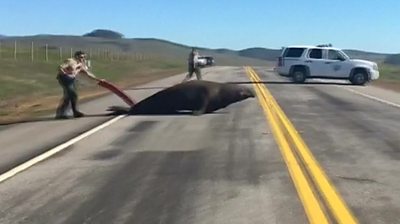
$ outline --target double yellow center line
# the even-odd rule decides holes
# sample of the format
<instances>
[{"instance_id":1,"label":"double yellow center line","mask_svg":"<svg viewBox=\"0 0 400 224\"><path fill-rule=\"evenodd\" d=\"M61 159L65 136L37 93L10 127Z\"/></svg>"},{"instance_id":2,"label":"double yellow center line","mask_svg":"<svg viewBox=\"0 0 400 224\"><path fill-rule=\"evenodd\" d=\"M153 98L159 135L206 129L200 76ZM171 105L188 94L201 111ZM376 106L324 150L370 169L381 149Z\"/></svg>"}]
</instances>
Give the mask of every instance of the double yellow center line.
<instances>
[{"instance_id":1,"label":"double yellow center line","mask_svg":"<svg viewBox=\"0 0 400 224\"><path fill-rule=\"evenodd\" d=\"M300 199L302 202L307 216L310 223L317 224L333 223L348 224L354 224L358 222L346 205L344 201L330 181L293 125L284 113L274 98L254 70L250 67L245 67L246 71L250 79L254 84L254 88L256 92L257 96L272 129L274 135L297 191Z\"/></svg>"}]
</instances>

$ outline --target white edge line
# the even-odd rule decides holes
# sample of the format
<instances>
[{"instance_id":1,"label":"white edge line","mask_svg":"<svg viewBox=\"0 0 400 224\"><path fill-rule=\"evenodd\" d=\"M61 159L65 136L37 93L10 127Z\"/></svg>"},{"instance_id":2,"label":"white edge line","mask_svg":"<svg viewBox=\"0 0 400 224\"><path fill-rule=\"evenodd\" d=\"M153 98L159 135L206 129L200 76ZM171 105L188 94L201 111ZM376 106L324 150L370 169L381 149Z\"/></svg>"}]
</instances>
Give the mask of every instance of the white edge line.
<instances>
[{"instance_id":1,"label":"white edge line","mask_svg":"<svg viewBox=\"0 0 400 224\"><path fill-rule=\"evenodd\" d=\"M342 88L349 91L361 96L363 96L370 99L386 104L392 106L399 108L400 108L400 105L386 100L381 99L377 97L372 96L358 91L353 89L344 87L343 86L339 86L337 87ZM323 83L327 82L326 80L320 79L314 79Z\"/></svg>"},{"instance_id":2,"label":"white edge line","mask_svg":"<svg viewBox=\"0 0 400 224\"><path fill-rule=\"evenodd\" d=\"M367 94L362 93L353 89L347 88L343 88L345 89L356 94L360 95L373 100L386 104L399 108L400 108L400 105L386 100L381 99L377 97L372 96Z\"/></svg>"},{"instance_id":3,"label":"white edge line","mask_svg":"<svg viewBox=\"0 0 400 224\"><path fill-rule=\"evenodd\" d=\"M36 164L48 158L61 151L79 141L85 138L106 127L126 116L127 115L120 115L88 131L83 133L76 137L71 139L66 142L51 149L42 154L39 155L23 163L4 173L0 175L0 183L31 167Z\"/></svg>"}]
</instances>

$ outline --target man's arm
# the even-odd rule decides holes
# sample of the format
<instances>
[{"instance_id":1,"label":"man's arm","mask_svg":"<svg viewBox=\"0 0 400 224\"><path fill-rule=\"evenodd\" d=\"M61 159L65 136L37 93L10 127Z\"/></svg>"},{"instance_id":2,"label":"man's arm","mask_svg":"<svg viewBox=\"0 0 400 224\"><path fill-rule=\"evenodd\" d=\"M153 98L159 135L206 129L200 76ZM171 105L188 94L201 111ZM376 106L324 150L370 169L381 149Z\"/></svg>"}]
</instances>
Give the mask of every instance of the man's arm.
<instances>
[{"instance_id":1,"label":"man's arm","mask_svg":"<svg viewBox=\"0 0 400 224\"><path fill-rule=\"evenodd\" d=\"M98 78L93 74L91 73L87 70L83 68L80 70L80 74L81 73L85 75L93 80L97 81L101 81L102 80Z\"/></svg>"},{"instance_id":2,"label":"man's arm","mask_svg":"<svg viewBox=\"0 0 400 224\"><path fill-rule=\"evenodd\" d=\"M64 62L58 66L58 73L67 74L72 72L70 71L68 71L68 69L69 67L71 71L72 67L71 69L71 63L70 59L66 59L65 61L64 59Z\"/></svg>"}]
</instances>

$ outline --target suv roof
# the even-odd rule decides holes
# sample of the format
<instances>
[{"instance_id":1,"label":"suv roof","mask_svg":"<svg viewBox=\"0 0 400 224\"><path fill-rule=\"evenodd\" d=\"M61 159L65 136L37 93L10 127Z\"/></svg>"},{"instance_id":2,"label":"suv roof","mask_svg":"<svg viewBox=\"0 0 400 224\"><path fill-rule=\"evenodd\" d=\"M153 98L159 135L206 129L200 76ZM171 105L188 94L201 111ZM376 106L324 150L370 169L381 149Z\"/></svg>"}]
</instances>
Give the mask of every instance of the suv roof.
<instances>
[{"instance_id":1,"label":"suv roof","mask_svg":"<svg viewBox=\"0 0 400 224\"><path fill-rule=\"evenodd\" d=\"M317 45L318 46L308 45L290 45L292 46L288 46L284 48L316 48L325 49L340 50L340 49L334 47L330 47Z\"/></svg>"}]
</instances>

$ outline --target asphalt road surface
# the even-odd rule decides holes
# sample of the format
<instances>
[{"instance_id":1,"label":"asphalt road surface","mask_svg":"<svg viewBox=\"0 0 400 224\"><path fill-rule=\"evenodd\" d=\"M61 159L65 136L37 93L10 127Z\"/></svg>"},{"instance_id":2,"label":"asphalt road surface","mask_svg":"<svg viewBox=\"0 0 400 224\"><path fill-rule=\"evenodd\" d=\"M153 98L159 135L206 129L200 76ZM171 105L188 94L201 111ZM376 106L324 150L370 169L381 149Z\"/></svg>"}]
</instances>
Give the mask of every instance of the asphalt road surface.
<instances>
[{"instance_id":1,"label":"asphalt road surface","mask_svg":"<svg viewBox=\"0 0 400 224\"><path fill-rule=\"evenodd\" d=\"M214 67L203 69L204 79L221 82L232 82L253 87L257 93L257 98L248 99L211 114L196 116L187 115L107 117L101 116L108 106L125 104L113 94L82 105L81 110L93 116L68 120L52 120L51 116L35 121L0 127L0 223L152 223L186 224L191 223L267 223L278 224L324 223L316 220L326 220L330 223L400 223L400 94L376 88L372 86L358 87L339 81L312 80L304 84L293 84L285 78L275 75L270 68ZM179 82L185 74L179 75L126 90L129 95L139 100L155 92ZM57 146L60 151L38 163L26 164L12 174L11 169ZM308 148L314 159L309 161L301 153ZM313 174L323 172L330 183L319 185L324 176ZM282 116L287 116L294 128L287 127ZM286 157L285 149L292 149L294 158ZM336 197L326 194L331 188L337 193ZM268 92L274 97L282 112L277 108ZM109 121L88 134L83 133ZM69 144L68 141L81 134L85 134ZM297 145L299 137L307 146ZM318 205L323 213L318 218ZM314 195L316 199L316 207L312 205ZM303 173L305 182L298 176ZM334 210L343 205L343 210Z\"/></svg>"}]
</instances>

